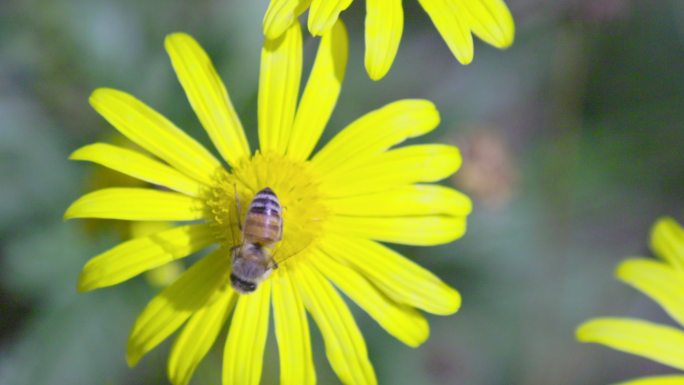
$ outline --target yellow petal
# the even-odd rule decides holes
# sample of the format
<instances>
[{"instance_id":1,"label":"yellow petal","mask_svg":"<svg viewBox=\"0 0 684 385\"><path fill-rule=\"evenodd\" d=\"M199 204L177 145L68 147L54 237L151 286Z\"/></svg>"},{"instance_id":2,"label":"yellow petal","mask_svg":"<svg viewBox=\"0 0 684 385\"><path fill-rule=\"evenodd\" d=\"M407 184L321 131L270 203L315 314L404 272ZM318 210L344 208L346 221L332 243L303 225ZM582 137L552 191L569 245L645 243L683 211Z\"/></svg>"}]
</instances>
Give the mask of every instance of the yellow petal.
<instances>
[{"instance_id":1,"label":"yellow petal","mask_svg":"<svg viewBox=\"0 0 684 385\"><path fill-rule=\"evenodd\" d=\"M641 356L684 371L684 332L672 327L634 319L622 318L606 318L594 319L586 322L577 329L577 338L582 342L588 342L599 343L621 351Z\"/></svg>"},{"instance_id":2,"label":"yellow petal","mask_svg":"<svg viewBox=\"0 0 684 385\"><path fill-rule=\"evenodd\" d=\"M347 306L332 285L316 271L304 264L298 264L296 271L296 280L304 303L321 332L326 348L326 355L333 369L344 384L376 384L377 382L373 368L368 358L365 341Z\"/></svg>"},{"instance_id":3,"label":"yellow petal","mask_svg":"<svg viewBox=\"0 0 684 385\"><path fill-rule=\"evenodd\" d=\"M295 22L297 17L300 15L309 7L311 0L271 0L263 20L263 34L269 39L275 39L279 37Z\"/></svg>"},{"instance_id":4,"label":"yellow petal","mask_svg":"<svg viewBox=\"0 0 684 385\"><path fill-rule=\"evenodd\" d=\"M489 44L499 48L505 48L509 46L513 43L515 30L513 18L508 8L503 0L457 0L459 10L464 10L471 29L480 38Z\"/></svg>"},{"instance_id":5,"label":"yellow petal","mask_svg":"<svg viewBox=\"0 0 684 385\"><path fill-rule=\"evenodd\" d=\"M205 184L211 184L216 169L220 167L220 163L201 145L160 114L132 96L121 91L112 89L100 88L93 92L89 100L94 109L119 131L129 139L154 155L167 162L181 172L190 177Z\"/></svg>"},{"instance_id":6,"label":"yellow petal","mask_svg":"<svg viewBox=\"0 0 684 385\"><path fill-rule=\"evenodd\" d=\"M64 219L81 218L95 218L122 219L132 221L190 221L203 218L203 206L202 201L178 193L139 188L108 188L92 192L81 197L71 204L64 215Z\"/></svg>"},{"instance_id":7,"label":"yellow petal","mask_svg":"<svg viewBox=\"0 0 684 385\"><path fill-rule=\"evenodd\" d=\"M262 371L263 355L268 331L269 311L271 288L270 279L261 283L257 290L250 294L239 296L226 341L223 359L223 385L230 385L235 384L254 385L259 384Z\"/></svg>"},{"instance_id":8,"label":"yellow petal","mask_svg":"<svg viewBox=\"0 0 684 385\"><path fill-rule=\"evenodd\" d=\"M290 136L296 107L302 68L302 37L299 23L294 23L280 38L273 40L266 39L261 52L261 62L258 99L258 127L260 148L263 153L272 152L284 154Z\"/></svg>"},{"instance_id":9,"label":"yellow petal","mask_svg":"<svg viewBox=\"0 0 684 385\"><path fill-rule=\"evenodd\" d=\"M280 362L280 385L306 385L316 383L316 378L312 354L308 322L306 316L304 306L300 296L295 287L291 277L287 270L290 265L280 267L271 279L272 283L272 298L276 339L278 343Z\"/></svg>"},{"instance_id":10,"label":"yellow petal","mask_svg":"<svg viewBox=\"0 0 684 385\"><path fill-rule=\"evenodd\" d=\"M214 145L225 160L232 166L237 165L240 160L250 156L250 149L241 123L230 100L228 93L210 58L198 43L189 35L182 33L174 33L166 37L165 46L171 60L173 67L191 105L202 125L209 135Z\"/></svg>"},{"instance_id":11,"label":"yellow petal","mask_svg":"<svg viewBox=\"0 0 684 385\"><path fill-rule=\"evenodd\" d=\"M645 377L620 383L614 385L680 385L684 384L684 376L680 375L666 375L664 376L659 376Z\"/></svg>"},{"instance_id":12,"label":"yellow petal","mask_svg":"<svg viewBox=\"0 0 684 385\"><path fill-rule=\"evenodd\" d=\"M130 222L130 238L146 237L153 234L170 229L175 226L173 222L161 221L142 221L138 222Z\"/></svg>"},{"instance_id":13,"label":"yellow petal","mask_svg":"<svg viewBox=\"0 0 684 385\"><path fill-rule=\"evenodd\" d=\"M438 245L451 242L463 236L466 230L466 219L462 217L438 216L381 217L361 217L335 216L328 219L324 229L331 233L351 237L358 237L393 243L426 246Z\"/></svg>"},{"instance_id":14,"label":"yellow petal","mask_svg":"<svg viewBox=\"0 0 684 385\"><path fill-rule=\"evenodd\" d=\"M632 286L646 294L663 307L666 312L682 325L684 325L684 272L676 270L667 264L647 259L633 259L622 262L618 268L616 274L622 281Z\"/></svg>"},{"instance_id":15,"label":"yellow petal","mask_svg":"<svg viewBox=\"0 0 684 385\"><path fill-rule=\"evenodd\" d=\"M319 175L323 175L351 162L358 165L365 162L370 158L407 139L423 135L433 130L439 123L439 114L433 103L426 100L408 99L394 102L367 114L353 122L337 135L318 152L313 159L313 166Z\"/></svg>"},{"instance_id":16,"label":"yellow petal","mask_svg":"<svg viewBox=\"0 0 684 385\"><path fill-rule=\"evenodd\" d=\"M310 260L320 272L327 277L375 320L390 334L409 346L416 347L424 342L429 337L429 327L427 321L423 315L412 307L398 303L381 292L366 279L354 270L335 260L320 251L315 251Z\"/></svg>"},{"instance_id":17,"label":"yellow petal","mask_svg":"<svg viewBox=\"0 0 684 385\"><path fill-rule=\"evenodd\" d=\"M655 254L668 262L679 270L684 270L684 230L674 219L667 217L658 220L653 227L651 231L651 247Z\"/></svg>"},{"instance_id":18,"label":"yellow petal","mask_svg":"<svg viewBox=\"0 0 684 385\"><path fill-rule=\"evenodd\" d=\"M78 291L87 291L120 283L146 271L184 257L205 247L216 241L216 236L209 224L193 224L174 228L124 242L109 250L91 259L84 267L79 277Z\"/></svg>"},{"instance_id":19,"label":"yellow petal","mask_svg":"<svg viewBox=\"0 0 684 385\"><path fill-rule=\"evenodd\" d=\"M328 31L338 19L340 13L348 7L352 2L352 0L313 0L309 11L308 20L308 29L313 36L319 36Z\"/></svg>"},{"instance_id":20,"label":"yellow petal","mask_svg":"<svg viewBox=\"0 0 684 385\"><path fill-rule=\"evenodd\" d=\"M457 148L449 145L435 144L431 145L419 145L409 146L389 151L375 156L358 165L353 159L346 164L324 175L321 181L320 189L326 197L334 198L378 192L395 189L404 185L420 182L433 182L441 180L450 176L460 167L462 159Z\"/></svg>"},{"instance_id":21,"label":"yellow petal","mask_svg":"<svg viewBox=\"0 0 684 385\"><path fill-rule=\"evenodd\" d=\"M198 310L190 319L174 342L168 361L168 377L173 385L187 385L197 367L214 343L229 315L235 302L236 293L230 289L212 303Z\"/></svg>"},{"instance_id":22,"label":"yellow petal","mask_svg":"<svg viewBox=\"0 0 684 385\"><path fill-rule=\"evenodd\" d=\"M213 295L218 295L221 289L226 288L230 271L230 260L228 256L229 250L219 249L204 257L196 263L175 282L152 299L137 319L129 337L127 353L127 359L129 366L135 366L142 356L155 347L181 326L192 314L203 308Z\"/></svg>"},{"instance_id":23,"label":"yellow petal","mask_svg":"<svg viewBox=\"0 0 684 385\"><path fill-rule=\"evenodd\" d=\"M203 204L200 200L177 193L141 188L108 188L95 191L85 195L78 199L69 207L64 215L65 219L80 218L100 218L130 220L159 221L174 221L195 220L203 218Z\"/></svg>"},{"instance_id":24,"label":"yellow petal","mask_svg":"<svg viewBox=\"0 0 684 385\"><path fill-rule=\"evenodd\" d=\"M397 301L433 314L446 315L455 313L459 309L461 301L460 295L455 289L451 288L430 272L392 250L375 242L363 239L355 239L330 235L325 238L321 244L321 249L327 254L340 262L350 264L389 297Z\"/></svg>"},{"instance_id":25,"label":"yellow petal","mask_svg":"<svg viewBox=\"0 0 684 385\"><path fill-rule=\"evenodd\" d=\"M82 147L71 154L69 159L76 160L89 161L144 181L164 187L193 196L197 196L200 189L200 184L174 169L166 165L136 151L104 143L97 143Z\"/></svg>"},{"instance_id":26,"label":"yellow petal","mask_svg":"<svg viewBox=\"0 0 684 385\"><path fill-rule=\"evenodd\" d=\"M473 41L466 11L460 2L449 0L419 0L419 2L428 14L437 29L458 61L463 64L469 64L473 58ZM476 0L467 0L470 1L478 1Z\"/></svg>"},{"instance_id":27,"label":"yellow petal","mask_svg":"<svg viewBox=\"0 0 684 385\"><path fill-rule=\"evenodd\" d=\"M347 60L347 51L348 43L346 30L341 20L327 33L322 38L311 73L305 88L295 117L287 151L289 156L296 160L304 160L308 158L319 139L328 121L336 103L344 76Z\"/></svg>"},{"instance_id":28,"label":"yellow petal","mask_svg":"<svg viewBox=\"0 0 684 385\"><path fill-rule=\"evenodd\" d=\"M367 0L366 5L367 10L365 24L365 67L371 79L378 80L384 77L389 70L395 58L400 42L403 29L403 10L401 0Z\"/></svg>"},{"instance_id":29,"label":"yellow petal","mask_svg":"<svg viewBox=\"0 0 684 385\"><path fill-rule=\"evenodd\" d=\"M332 213L339 215L369 217L435 215L466 216L472 211L472 201L464 194L451 188L437 185L407 185L392 190L360 195L349 196L335 199L329 199L325 201Z\"/></svg>"},{"instance_id":30,"label":"yellow petal","mask_svg":"<svg viewBox=\"0 0 684 385\"><path fill-rule=\"evenodd\" d=\"M152 287L162 289L168 286L181 276L185 270L185 266L179 261L175 261L158 267L145 272L144 277L145 281Z\"/></svg>"}]
</instances>

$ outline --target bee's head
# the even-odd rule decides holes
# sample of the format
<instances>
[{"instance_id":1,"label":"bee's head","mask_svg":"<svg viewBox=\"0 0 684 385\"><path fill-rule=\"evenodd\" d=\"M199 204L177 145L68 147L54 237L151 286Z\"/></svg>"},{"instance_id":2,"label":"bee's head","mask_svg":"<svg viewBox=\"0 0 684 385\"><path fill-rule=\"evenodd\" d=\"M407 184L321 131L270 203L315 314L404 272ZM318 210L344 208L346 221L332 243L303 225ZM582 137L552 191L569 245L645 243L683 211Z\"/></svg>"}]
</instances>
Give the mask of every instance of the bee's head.
<instances>
[{"instance_id":1,"label":"bee's head","mask_svg":"<svg viewBox=\"0 0 684 385\"><path fill-rule=\"evenodd\" d=\"M250 282L240 278L233 273L231 273L230 278L232 287L240 294L248 294L256 290L257 284L253 282Z\"/></svg>"}]
</instances>

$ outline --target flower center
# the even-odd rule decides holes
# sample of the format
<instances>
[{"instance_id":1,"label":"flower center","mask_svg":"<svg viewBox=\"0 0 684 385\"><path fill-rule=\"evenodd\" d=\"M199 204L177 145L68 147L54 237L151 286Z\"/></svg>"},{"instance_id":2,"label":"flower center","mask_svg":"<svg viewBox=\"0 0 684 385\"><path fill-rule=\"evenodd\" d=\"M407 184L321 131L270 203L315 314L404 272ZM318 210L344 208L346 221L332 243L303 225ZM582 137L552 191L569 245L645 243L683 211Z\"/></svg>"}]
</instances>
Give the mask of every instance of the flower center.
<instances>
[{"instance_id":1,"label":"flower center","mask_svg":"<svg viewBox=\"0 0 684 385\"><path fill-rule=\"evenodd\" d=\"M314 242L320 235L323 224L328 215L326 207L322 204L318 190L318 179L313 175L307 162L294 161L278 154L262 154L258 152L250 159L244 160L230 172L220 168L215 177L215 183L211 186L206 202L213 222L226 245L233 246L242 242L241 226L244 222L248 207L256 193L267 187L271 188L278 198L282 207L283 231L282 239L275 247L273 253L275 260L280 264L299 254Z\"/></svg>"}]
</instances>

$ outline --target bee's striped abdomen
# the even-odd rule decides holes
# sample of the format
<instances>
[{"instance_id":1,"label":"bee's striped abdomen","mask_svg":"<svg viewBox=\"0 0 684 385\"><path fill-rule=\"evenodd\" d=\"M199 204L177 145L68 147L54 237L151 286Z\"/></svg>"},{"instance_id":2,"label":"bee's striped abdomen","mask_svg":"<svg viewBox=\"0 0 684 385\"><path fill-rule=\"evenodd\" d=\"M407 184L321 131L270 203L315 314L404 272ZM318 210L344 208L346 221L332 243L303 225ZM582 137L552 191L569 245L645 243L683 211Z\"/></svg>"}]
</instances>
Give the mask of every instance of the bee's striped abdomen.
<instances>
[{"instance_id":1,"label":"bee's striped abdomen","mask_svg":"<svg viewBox=\"0 0 684 385\"><path fill-rule=\"evenodd\" d=\"M257 193L249 205L245 220L243 231L244 242L257 243L265 246L269 246L279 241L282 236L282 211L280 203L276 195L271 189L267 187Z\"/></svg>"}]
</instances>

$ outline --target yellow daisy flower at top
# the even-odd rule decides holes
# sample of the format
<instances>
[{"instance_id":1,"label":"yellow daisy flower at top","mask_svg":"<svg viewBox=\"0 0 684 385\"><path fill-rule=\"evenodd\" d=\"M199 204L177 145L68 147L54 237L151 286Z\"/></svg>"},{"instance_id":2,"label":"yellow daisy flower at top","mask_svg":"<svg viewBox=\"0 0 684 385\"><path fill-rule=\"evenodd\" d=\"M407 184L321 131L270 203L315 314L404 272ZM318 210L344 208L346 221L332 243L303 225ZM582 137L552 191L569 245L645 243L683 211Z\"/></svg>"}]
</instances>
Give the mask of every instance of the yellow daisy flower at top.
<instances>
[{"instance_id":1,"label":"yellow daisy flower at top","mask_svg":"<svg viewBox=\"0 0 684 385\"><path fill-rule=\"evenodd\" d=\"M684 370L684 295L684 229L672 218L661 218L653 227L651 237L651 248L663 261L641 258L630 259L621 263L615 273L619 279L647 295L661 306L681 327L677 327L629 318L600 318L587 321L577 329L577 338L583 342L591 342L603 344L618 350L642 356L680 370ZM669 375L647 377L620 383L624 385L684 385L684 374Z\"/></svg>"},{"instance_id":2,"label":"yellow daisy flower at top","mask_svg":"<svg viewBox=\"0 0 684 385\"><path fill-rule=\"evenodd\" d=\"M474 53L472 32L487 43L498 48L505 48L513 44L515 28L512 16L503 0L418 0L458 61L466 65L472 61ZM375 80L381 79L389 70L397 53L403 30L403 11L402 0L366 0L365 39L365 66L370 77ZM305 11L309 8L308 29L312 35L319 36L332 28L340 13L351 5L352 0L271 0L263 21L263 31L268 38L277 38Z\"/></svg>"},{"instance_id":3,"label":"yellow daisy flower at top","mask_svg":"<svg viewBox=\"0 0 684 385\"><path fill-rule=\"evenodd\" d=\"M188 221L171 229L125 242L91 259L83 269L77 287L86 291L119 283L146 271L214 245L213 249L150 302L134 324L128 343L127 360L131 365L181 327L168 359L168 376L173 384L186 384L225 325L229 325L223 356L223 384L258 384L271 310L280 357L281 384L315 384L307 311L322 333L328 360L338 377L346 384L375 384L376 379L363 338L339 290L377 321L388 333L410 346L418 346L428 338L428 324L421 311L444 316L456 312L460 305L459 293L426 270L379 242L426 246L450 242L464 235L471 202L462 192L429 183L446 178L458 169L461 161L457 147L434 144L394 147L404 141L430 132L440 123L434 104L424 100L400 100L373 111L352 122L312 156L338 98L347 60L347 33L340 22L323 35L308 82L298 101L302 63L302 37L300 24L294 22L279 40L267 40L262 48L258 103L259 150L253 153L224 86L206 53L192 37L178 32L167 37L165 45L177 75L196 114L226 165L160 114L126 92L98 88L89 99L93 107L119 131L155 157L103 143L88 145L74 152L71 159L91 161L173 191L138 188L108 188L87 194L69 206L65 218L97 217L137 221ZM247 207L257 192L270 188L282 204L283 234L273 253L277 264L251 294L238 294L231 285L231 248L242 243L241 228Z\"/></svg>"}]
</instances>

